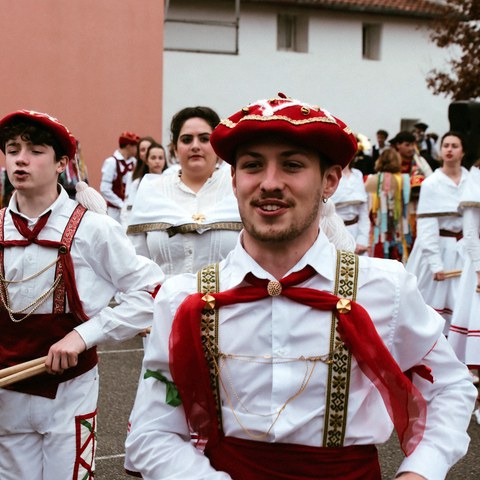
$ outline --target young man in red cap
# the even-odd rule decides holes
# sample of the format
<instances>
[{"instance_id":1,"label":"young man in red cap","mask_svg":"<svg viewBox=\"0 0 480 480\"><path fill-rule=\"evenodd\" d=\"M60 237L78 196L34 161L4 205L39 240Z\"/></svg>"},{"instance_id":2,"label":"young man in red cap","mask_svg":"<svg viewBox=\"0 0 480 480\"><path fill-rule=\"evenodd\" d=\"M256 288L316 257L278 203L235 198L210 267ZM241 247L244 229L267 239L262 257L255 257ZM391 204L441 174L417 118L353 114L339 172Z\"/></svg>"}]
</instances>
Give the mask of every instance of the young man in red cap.
<instances>
[{"instance_id":1,"label":"young man in red cap","mask_svg":"<svg viewBox=\"0 0 480 480\"><path fill-rule=\"evenodd\" d=\"M135 155L140 137L129 131L121 133L119 137L119 148L109 157L103 162L100 190L106 201L108 206L108 215L120 222L121 210L126 194L126 190L131 180L132 173L136 163Z\"/></svg>"},{"instance_id":2,"label":"young man in red cap","mask_svg":"<svg viewBox=\"0 0 480 480\"><path fill-rule=\"evenodd\" d=\"M12 480L93 479L98 381L96 344L108 341L121 341L132 337L151 324L153 305L151 293L162 279L162 273L155 263L138 256L119 224L106 216L89 211L71 199L58 183L58 176L74 158L76 147L74 136L56 119L43 113L21 110L0 119L0 148L5 153L8 176L15 190L7 208L0 210L0 369L11 367L39 358L47 373L8 385L1 379L0 398L0 479ZM119 305L110 309L109 301L115 295Z\"/></svg>"},{"instance_id":3,"label":"young man in red cap","mask_svg":"<svg viewBox=\"0 0 480 480\"><path fill-rule=\"evenodd\" d=\"M339 231L323 227L324 210L341 177L341 171L356 153L356 141L349 128L340 120L319 107L281 96L257 102L222 121L210 138L217 155L232 165L233 183L244 227L235 249L220 264L207 267L197 275L182 275L166 280L156 300L152 335L144 358L145 377L140 383L127 442L126 468L147 480L171 479L300 480L381 480L376 444L387 441L394 425L406 456L397 474L403 480L442 480L450 467L466 452L469 440L466 430L477 394L466 369L455 357L442 334L442 319L423 302L414 277L407 273L400 262L356 256L348 251L338 251L325 232L338 244Z\"/></svg>"}]
</instances>

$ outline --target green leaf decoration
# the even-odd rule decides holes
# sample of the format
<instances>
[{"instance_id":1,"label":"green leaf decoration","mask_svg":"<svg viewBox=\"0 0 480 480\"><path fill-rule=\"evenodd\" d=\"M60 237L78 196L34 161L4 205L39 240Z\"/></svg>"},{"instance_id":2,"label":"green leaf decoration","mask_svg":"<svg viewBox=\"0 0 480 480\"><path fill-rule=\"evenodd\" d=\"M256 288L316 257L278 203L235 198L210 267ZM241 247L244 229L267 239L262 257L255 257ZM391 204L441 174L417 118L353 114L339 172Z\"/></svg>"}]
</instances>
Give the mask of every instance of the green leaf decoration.
<instances>
[{"instance_id":1,"label":"green leaf decoration","mask_svg":"<svg viewBox=\"0 0 480 480\"><path fill-rule=\"evenodd\" d=\"M166 385L166 403L171 406L178 407L182 402L179 393L174 383L166 378L160 371L154 371L147 369L144 375L144 379L153 378L160 381Z\"/></svg>"}]
</instances>

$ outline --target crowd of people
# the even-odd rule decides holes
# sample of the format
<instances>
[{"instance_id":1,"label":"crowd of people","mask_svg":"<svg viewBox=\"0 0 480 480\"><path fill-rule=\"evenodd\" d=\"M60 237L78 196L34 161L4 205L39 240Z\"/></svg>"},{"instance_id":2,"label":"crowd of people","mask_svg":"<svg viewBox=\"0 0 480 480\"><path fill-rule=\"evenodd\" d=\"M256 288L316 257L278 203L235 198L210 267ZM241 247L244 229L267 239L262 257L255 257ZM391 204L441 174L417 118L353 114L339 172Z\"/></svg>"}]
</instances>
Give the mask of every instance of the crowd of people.
<instances>
[{"instance_id":1,"label":"crowd of people","mask_svg":"<svg viewBox=\"0 0 480 480\"><path fill-rule=\"evenodd\" d=\"M103 162L100 190L106 206L94 211L77 194L77 201L58 183L60 174L71 182L82 177L76 138L56 119L46 114L20 110L0 119L0 147L6 157L6 177L12 188L0 214L0 460L0 478L7 480L93 479L98 379L96 345L144 335L145 355L126 442L125 470L143 479L311 479L381 480L376 444L386 442L394 428L405 456L396 476L404 480L441 480L467 450L469 439L466 430L475 407L480 356L480 169L462 167L466 144L460 132L445 132L437 148L422 121L392 137L381 128L371 150L364 137L322 108L281 95L251 103L223 120L208 106L185 107L172 117L168 149L152 137L122 131L116 151Z\"/></svg>"}]
</instances>

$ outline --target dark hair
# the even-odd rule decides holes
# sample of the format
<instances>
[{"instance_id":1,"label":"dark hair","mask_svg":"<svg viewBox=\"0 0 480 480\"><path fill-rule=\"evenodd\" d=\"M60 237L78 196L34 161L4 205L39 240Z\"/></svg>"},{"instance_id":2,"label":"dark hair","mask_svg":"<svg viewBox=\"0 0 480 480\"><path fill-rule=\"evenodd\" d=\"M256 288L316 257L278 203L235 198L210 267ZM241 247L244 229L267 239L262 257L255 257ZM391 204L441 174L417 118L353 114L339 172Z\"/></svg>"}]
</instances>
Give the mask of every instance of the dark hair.
<instances>
[{"instance_id":1,"label":"dark hair","mask_svg":"<svg viewBox=\"0 0 480 480\"><path fill-rule=\"evenodd\" d=\"M413 133L405 130L404 131L400 131L390 142L392 145L406 142L410 143L414 143L416 139Z\"/></svg>"},{"instance_id":2,"label":"dark hair","mask_svg":"<svg viewBox=\"0 0 480 480\"><path fill-rule=\"evenodd\" d=\"M376 133L378 135L382 135L386 138L388 138L388 134L389 135L387 131L383 129L379 129Z\"/></svg>"},{"instance_id":3,"label":"dark hair","mask_svg":"<svg viewBox=\"0 0 480 480\"><path fill-rule=\"evenodd\" d=\"M149 173L149 169L147 163L137 160L137 164L134 172L132 175L132 180L144 178L142 177L146 174ZM148 147L146 155L147 160L151 149L156 148L160 148L163 150L165 158L165 163L162 172L166 170L168 167L166 159L166 155L165 148L159 143L153 141L149 147ZM140 168L136 168L139 166L140 164Z\"/></svg>"},{"instance_id":4,"label":"dark hair","mask_svg":"<svg viewBox=\"0 0 480 480\"><path fill-rule=\"evenodd\" d=\"M384 150L376 161L374 167L376 172L380 172L401 173L401 160L400 156L397 151L393 148L389 148Z\"/></svg>"},{"instance_id":5,"label":"dark hair","mask_svg":"<svg viewBox=\"0 0 480 480\"><path fill-rule=\"evenodd\" d=\"M466 154L466 140L464 134L458 131L447 131L441 138L440 145L442 145L444 140L447 136L453 136L457 137L460 141L463 149Z\"/></svg>"},{"instance_id":6,"label":"dark hair","mask_svg":"<svg viewBox=\"0 0 480 480\"><path fill-rule=\"evenodd\" d=\"M140 160L140 145L143 141L147 141L151 144L157 142L150 136L146 136L140 138L137 144L137 151L136 156L137 160Z\"/></svg>"},{"instance_id":7,"label":"dark hair","mask_svg":"<svg viewBox=\"0 0 480 480\"><path fill-rule=\"evenodd\" d=\"M174 147L177 144L181 129L186 121L192 118L200 118L206 121L211 126L212 130L220 123L220 119L217 113L211 108L203 106L198 106L194 107L188 107L181 110L174 115L172 119L170 128L171 136L171 141Z\"/></svg>"},{"instance_id":8,"label":"dark hair","mask_svg":"<svg viewBox=\"0 0 480 480\"><path fill-rule=\"evenodd\" d=\"M51 130L37 123L23 119L19 122L14 121L4 126L0 131L0 147L5 153L5 147L7 142L19 136L23 141L30 142L35 145L45 145L50 146L54 149L55 155L55 161L59 161L62 156L69 156L65 150L61 145L57 138Z\"/></svg>"},{"instance_id":9,"label":"dark hair","mask_svg":"<svg viewBox=\"0 0 480 480\"><path fill-rule=\"evenodd\" d=\"M134 170L132 174L132 180L135 180L137 178L141 178L148 171L144 171L144 167L143 163L140 159L139 151L141 142L146 140L150 142L152 145L152 143L156 143L154 139L149 136L145 136L147 137L142 137L138 142L137 147L136 160L137 158L136 164Z\"/></svg>"}]
</instances>

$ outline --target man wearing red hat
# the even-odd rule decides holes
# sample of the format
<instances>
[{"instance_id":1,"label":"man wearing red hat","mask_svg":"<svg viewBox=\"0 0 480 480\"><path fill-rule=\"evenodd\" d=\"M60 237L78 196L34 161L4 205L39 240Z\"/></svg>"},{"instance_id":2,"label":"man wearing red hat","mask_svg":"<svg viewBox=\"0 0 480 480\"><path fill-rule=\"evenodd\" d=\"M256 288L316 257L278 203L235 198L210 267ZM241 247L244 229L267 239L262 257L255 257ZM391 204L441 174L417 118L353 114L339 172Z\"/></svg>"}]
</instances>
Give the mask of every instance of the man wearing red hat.
<instances>
[{"instance_id":1,"label":"man wearing red hat","mask_svg":"<svg viewBox=\"0 0 480 480\"><path fill-rule=\"evenodd\" d=\"M323 217L343 171L356 152L356 139L344 123L322 108L282 96L253 103L220 123L210 138L217 155L232 165L233 183L244 227L235 249L220 264L207 266L196 275L186 274L167 279L156 299L153 327L143 366L146 373L139 386L126 445L126 468L143 479L328 480L381 480L376 444L387 441L394 426L406 456L397 474L403 480L442 480L451 466L466 452L469 440L466 432L477 393L464 366L457 360L442 335L442 319L423 302L414 277L407 273L400 262L357 256L350 251L337 250L345 230L327 227Z\"/></svg>"},{"instance_id":2,"label":"man wearing red hat","mask_svg":"<svg viewBox=\"0 0 480 480\"><path fill-rule=\"evenodd\" d=\"M134 133L126 131L120 134L118 142L119 147L113 154L104 161L102 168L102 174L100 190L106 201L108 206L108 215L120 222L121 209L126 195L126 190L131 180L132 173L136 163L135 155L140 137Z\"/></svg>"},{"instance_id":3,"label":"man wearing red hat","mask_svg":"<svg viewBox=\"0 0 480 480\"><path fill-rule=\"evenodd\" d=\"M132 337L151 324L153 305L151 293L164 277L157 265L146 258L138 256L119 224L106 216L90 211L70 198L58 182L58 176L75 157L76 139L57 119L43 113L21 110L0 119L0 149L5 153L7 174L15 190L7 208L0 210L0 367L0 436L0 479L12 480L93 479L98 388L98 377L96 345L107 341L121 341ZM30 376L25 363L38 365L39 376ZM109 307L110 300L116 293L119 304L113 309ZM12 370L18 371L27 378L19 382Z\"/></svg>"}]
</instances>

